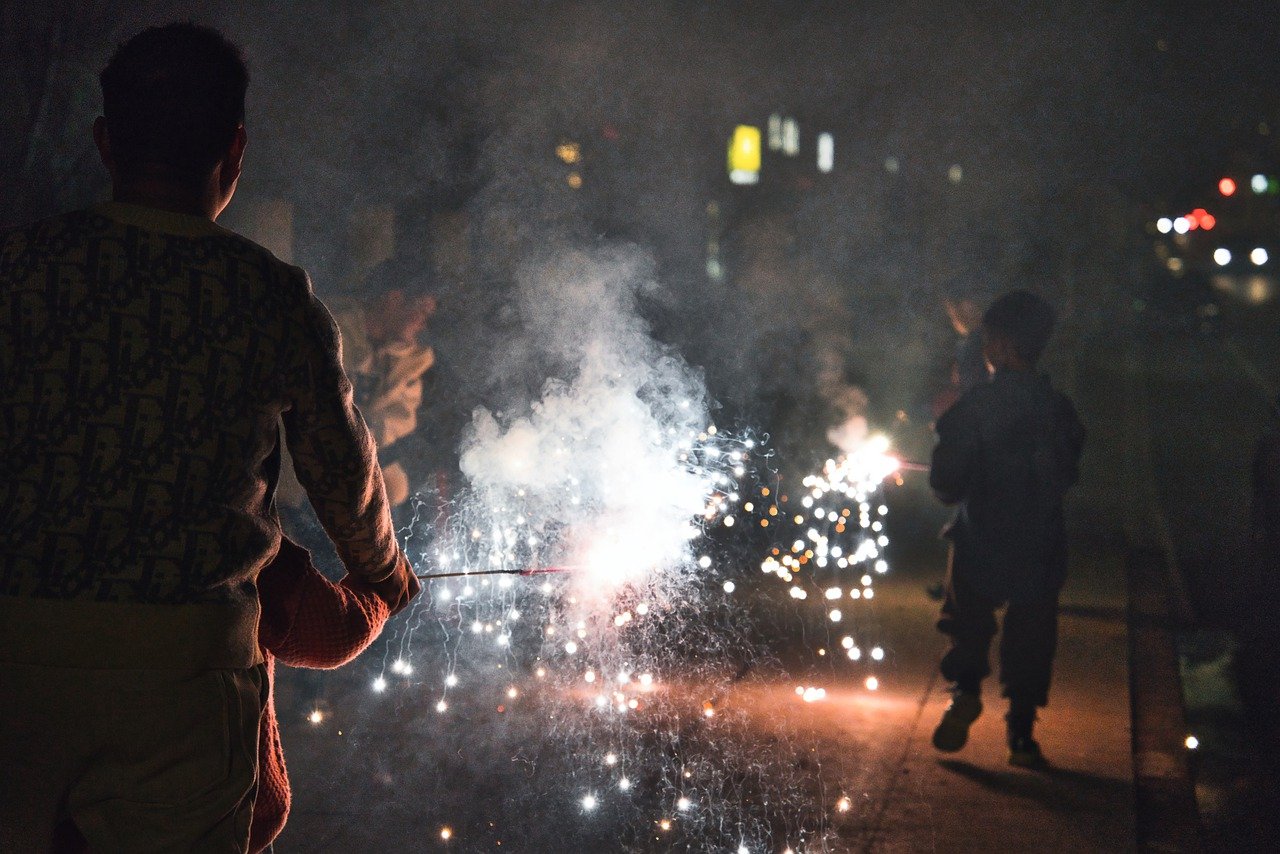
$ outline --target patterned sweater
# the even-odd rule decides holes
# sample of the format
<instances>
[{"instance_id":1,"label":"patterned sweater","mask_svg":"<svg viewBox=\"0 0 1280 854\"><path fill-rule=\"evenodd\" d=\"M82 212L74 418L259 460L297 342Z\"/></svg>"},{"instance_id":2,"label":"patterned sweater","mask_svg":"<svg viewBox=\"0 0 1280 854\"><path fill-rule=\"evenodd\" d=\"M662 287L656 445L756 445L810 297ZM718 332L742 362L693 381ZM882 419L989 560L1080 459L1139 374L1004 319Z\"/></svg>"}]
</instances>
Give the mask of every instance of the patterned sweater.
<instances>
[{"instance_id":1,"label":"patterned sweater","mask_svg":"<svg viewBox=\"0 0 1280 854\"><path fill-rule=\"evenodd\" d=\"M409 573L396 543L374 447L342 368L339 332L302 271L279 261L263 248L204 219L116 202L0 233L0 662L90 667L244 667L259 662L257 575L277 551L281 531L272 500L279 467L281 422L298 475L349 572L375 584Z\"/></svg>"}]
</instances>

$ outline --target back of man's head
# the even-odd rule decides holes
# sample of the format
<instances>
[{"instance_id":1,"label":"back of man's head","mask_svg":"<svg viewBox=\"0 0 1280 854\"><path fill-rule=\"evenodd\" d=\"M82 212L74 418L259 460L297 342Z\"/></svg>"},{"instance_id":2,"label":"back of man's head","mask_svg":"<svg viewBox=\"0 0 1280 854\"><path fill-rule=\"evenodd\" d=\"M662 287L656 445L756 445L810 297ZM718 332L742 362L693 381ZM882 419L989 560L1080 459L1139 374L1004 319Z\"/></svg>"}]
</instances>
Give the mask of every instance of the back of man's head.
<instances>
[{"instance_id":1,"label":"back of man's head","mask_svg":"<svg viewBox=\"0 0 1280 854\"><path fill-rule=\"evenodd\" d=\"M1056 319L1055 310L1041 297L1026 290L1016 290L1003 295L994 302L983 317L983 327L986 334L993 337L1003 337L1009 341L1018 355L1030 365L1034 365L1040 358L1052 334Z\"/></svg>"},{"instance_id":2,"label":"back of man's head","mask_svg":"<svg viewBox=\"0 0 1280 854\"><path fill-rule=\"evenodd\" d=\"M119 47L100 75L104 105L103 111L115 167L126 176L156 170L191 180L206 178L226 152L244 119L248 72L240 50L215 29L190 23L176 23L144 30Z\"/></svg>"}]
</instances>

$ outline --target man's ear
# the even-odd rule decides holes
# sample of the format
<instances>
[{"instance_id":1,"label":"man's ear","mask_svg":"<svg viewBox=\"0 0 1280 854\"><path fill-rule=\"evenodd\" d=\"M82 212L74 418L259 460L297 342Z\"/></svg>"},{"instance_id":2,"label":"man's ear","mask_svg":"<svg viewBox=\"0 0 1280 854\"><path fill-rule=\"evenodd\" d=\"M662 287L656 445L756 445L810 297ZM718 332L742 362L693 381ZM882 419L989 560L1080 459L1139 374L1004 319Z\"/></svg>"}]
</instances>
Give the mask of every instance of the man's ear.
<instances>
[{"instance_id":1,"label":"man's ear","mask_svg":"<svg viewBox=\"0 0 1280 854\"><path fill-rule=\"evenodd\" d=\"M92 128L92 133L95 144L100 154L101 160L108 171L114 173L114 161L112 157L109 134L104 116L100 116L95 119Z\"/></svg>"},{"instance_id":2,"label":"man's ear","mask_svg":"<svg viewBox=\"0 0 1280 854\"><path fill-rule=\"evenodd\" d=\"M219 176L223 191L229 190L235 183L241 175L243 158L247 140L247 135L244 125L238 125L229 147L222 161Z\"/></svg>"}]
</instances>

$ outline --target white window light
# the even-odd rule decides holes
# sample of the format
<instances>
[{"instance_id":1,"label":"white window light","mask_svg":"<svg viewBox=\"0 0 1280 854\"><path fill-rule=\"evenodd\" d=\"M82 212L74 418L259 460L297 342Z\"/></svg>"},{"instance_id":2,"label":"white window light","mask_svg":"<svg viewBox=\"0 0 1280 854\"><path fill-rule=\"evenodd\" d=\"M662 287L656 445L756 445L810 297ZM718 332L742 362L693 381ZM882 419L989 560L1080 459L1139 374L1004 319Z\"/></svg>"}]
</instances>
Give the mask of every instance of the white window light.
<instances>
[{"instance_id":1,"label":"white window light","mask_svg":"<svg viewBox=\"0 0 1280 854\"><path fill-rule=\"evenodd\" d=\"M834 139L832 134L824 132L818 136L817 143L817 167L820 172L827 173L832 171L834 164Z\"/></svg>"},{"instance_id":2,"label":"white window light","mask_svg":"<svg viewBox=\"0 0 1280 854\"><path fill-rule=\"evenodd\" d=\"M783 120L782 127L782 152L788 156L795 156L799 153L800 147L800 132L797 120L789 117Z\"/></svg>"},{"instance_id":3,"label":"white window light","mask_svg":"<svg viewBox=\"0 0 1280 854\"><path fill-rule=\"evenodd\" d=\"M769 150L776 151L780 150L783 146L782 118L779 114L775 113L769 116L767 126L767 143Z\"/></svg>"}]
</instances>

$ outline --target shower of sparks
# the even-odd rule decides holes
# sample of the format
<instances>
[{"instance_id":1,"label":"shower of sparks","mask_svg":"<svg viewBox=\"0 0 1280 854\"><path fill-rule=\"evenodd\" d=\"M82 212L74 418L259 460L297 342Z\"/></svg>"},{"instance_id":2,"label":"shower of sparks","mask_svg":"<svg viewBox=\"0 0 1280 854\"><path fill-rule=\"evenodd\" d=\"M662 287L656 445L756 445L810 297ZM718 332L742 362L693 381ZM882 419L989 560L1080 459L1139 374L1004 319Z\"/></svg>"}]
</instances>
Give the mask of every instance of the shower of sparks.
<instances>
[{"instance_id":1,"label":"shower of sparks","mask_svg":"<svg viewBox=\"0 0 1280 854\"><path fill-rule=\"evenodd\" d=\"M647 492L651 513L629 498L629 513L616 513L619 501L580 479L566 478L557 505L574 509L558 518L546 515L547 500L527 488L478 490L456 501L451 512L432 525L417 521L409 530L409 551L427 584L373 685L378 693L395 681L422 692L443 718L473 710L477 691L503 716L518 706L556 722L554 738L582 760L562 789L584 821L604 810L633 810L639 820L691 839L712 832L727 813L755 840L748 850L765 850L773 834L762 806L730 802L725 791L742 772L726 755L743 716L721 713L716 701L734 681L745 628L732 566L722 566L723 537L753 512L742 505L762 460L755 441L708 427L693 434L661 437L675 455L666 469L636 473L626 487ZM753 757L750 774L779 773ZM456 839L461 823L449 821Z\"/></svg>"},{"instance_id":2,"label":"shower of sparks","mask_svg":"<svg viewBox=\"0 0 1280 854\"><path fill-rule=\"evenodd\" d=\"M789 586L789 594L798 601L812 599L825 609L828 625L833 629L848 627L838 644L848 660L870 667L884 659L884 648L875 642L875 620L854 618L852 611L860 606L863 610L875 596L874 581L890 569L885 554L889 541L886 527L888 508L883 499L884 484L902 468L901 460L889 453L889 438L877 434L838 459L827 460L821 473L808 476L802 482L804 489L797 508L776 513L790 523L791 534L761 562L761 569ZM824 698L826 693L814 688L797 688L797 692L807 703ZM871 674L862 681L867 690L877 690L881 682ZM819 656L826 657L826 647L818 649Z\"/></svg>"},{"instance_id":3,"label":"shower of sparks","mask_svg":"<svg viewBox=\"0 0 1280 854\"><path fill-rule=\"evenodd\" d=\"M654 483L678 484L679 496L656 496L656 502L679 501L684 514L611 514L607 523L592 515L590 504L610 501L567 479L560 501L585 512L555 519L524 488L478 491L457 498L446 514L416 520L403 532L425 588L398 630L370 684L372 696L393 693L429 708L442 725L471 730L485 707L505 721L519 708L523 721L546 721L542 738L571 760L542 797L558 797L579 822L598 822L605 812L628 826L649 826L668 842L754 851L807 850L829 832L836 808L818 798L780 798L777 791L801 792L809 783L788 749L746 749L753 739L744 710L722 700L753 664L754 649L744 597L756 587L739 569L750 563L746 535L759 530L776 543L763 568L821 607L848 668L871 668L885 657L866 614L875 578L887 570L883 482L897 470L885 440L875 439L803 481L803 494L788 498L765 472L767 457L752 439L732 436L713 427L668 439L675 455L672 471L653 473ZM463 844L467 829L459 816L441 815L441 838ZM810 703L826 699L827 687L801 684L796 697ZM857 684L873 692L880 682L868 672L856 676ZM654 533L651 528L659 518L678 528ZM645 537L658 537L662 548L647 548Z\"/></svg>"}]
</instances>

